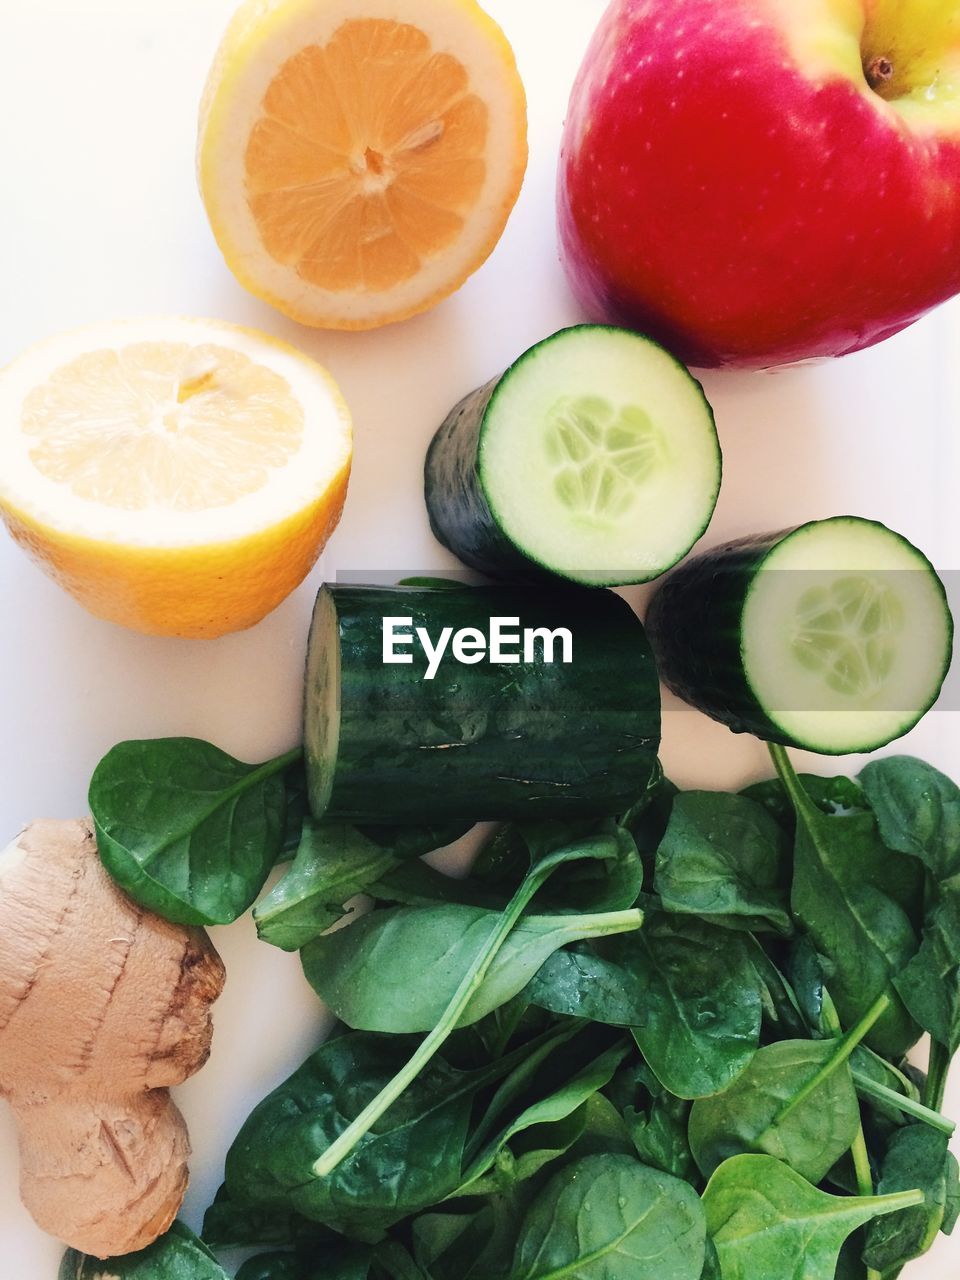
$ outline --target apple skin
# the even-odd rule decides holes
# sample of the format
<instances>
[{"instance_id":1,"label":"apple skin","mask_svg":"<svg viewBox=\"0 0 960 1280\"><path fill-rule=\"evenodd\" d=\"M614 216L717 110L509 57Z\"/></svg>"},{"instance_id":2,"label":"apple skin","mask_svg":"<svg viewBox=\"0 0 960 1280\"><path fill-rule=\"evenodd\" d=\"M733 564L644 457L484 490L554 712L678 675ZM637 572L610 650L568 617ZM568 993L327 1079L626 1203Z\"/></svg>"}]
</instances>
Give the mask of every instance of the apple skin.
<instances>
[{"instance_id":1,"label":"apple skin","mask_svg":"<svg viewBox=\"0 0 960 1280\"><path fill-rule=\"evenodd\" d=\"M595 34L573 89L560 158L558 208L561 256L575 294L592 317L629 325L658 339L687 363L702 366L762 367L853 352L890 337L960 290L960 126L942 132L908 122L866 84L842 73L807 76L778 20L774 0L613 0Z\"/></svg>"}]
</instances>

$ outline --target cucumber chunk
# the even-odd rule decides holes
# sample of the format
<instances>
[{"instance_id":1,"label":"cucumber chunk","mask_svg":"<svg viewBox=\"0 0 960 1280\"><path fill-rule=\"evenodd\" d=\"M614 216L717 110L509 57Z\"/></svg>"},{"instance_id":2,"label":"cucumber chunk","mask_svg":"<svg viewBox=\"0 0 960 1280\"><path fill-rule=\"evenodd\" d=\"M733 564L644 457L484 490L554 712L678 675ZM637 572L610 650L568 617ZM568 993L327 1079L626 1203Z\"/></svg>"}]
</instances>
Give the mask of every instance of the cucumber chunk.
<instances>
[{"instance_id":1,"label":"cucumber chunk","mask_svg":"<svg viewBox=\"0 0 960 1280\"><path fill-rule=\"evenodd\" d=\"M491 576L536 578L546 571L587 585L618 585L651 581L682 558L706 529L716 504L721 479L721 455L712 411L702 389L685 368L654 341L632 332L606 326L583 325L562 330L528 350L499 378L471 393L455 407L433 438L425 463L425 496L434 536L464 562Z\"/></svg>"},{"instance_id":2,"label":"cucumber chunk","mask_svg":"<svg viewBox=\"0 0 960 1280\"><path fill-rule=\"evenodd\" d=\"M314 815L345 818L371 824L423 824L425 811L433 821L612 815L625 811L644 790L656 770L660 719L659 682L642 624L626 603L614 594L577 588L465 587L446 590L325 585L318 594L308 648L304 735L309 798ZM401 648L413 661L388 664L384 662L384 618L412 619L403 632L422 627L435 645L447 628L448 648L431 675L425 649L417 639ZM489 636L492 617L507 619L519 642L502 647L517 658L493 662L489 643L481 654L478 636ZM570 647L543 635L563 628L570 632ZM527 648L525 631L535 632Z\"/></svg>"},{"instance_id":3,"label":"cucumber chunk","mask_svg":"<svg viewBox=\"0 0 960 1280\"><path fill-rule=\"evenodd\" d=\"M647 627L664 683L683 699L738 732L751 732L767 740L827 754L872 751L909 731L935 702L951 662L953 625L943 585L927 558L904 538L878 523L855 517L835 517L777 533L730 543L692 558L661 583L648 606Z\"/></svg>"}]
</instances>

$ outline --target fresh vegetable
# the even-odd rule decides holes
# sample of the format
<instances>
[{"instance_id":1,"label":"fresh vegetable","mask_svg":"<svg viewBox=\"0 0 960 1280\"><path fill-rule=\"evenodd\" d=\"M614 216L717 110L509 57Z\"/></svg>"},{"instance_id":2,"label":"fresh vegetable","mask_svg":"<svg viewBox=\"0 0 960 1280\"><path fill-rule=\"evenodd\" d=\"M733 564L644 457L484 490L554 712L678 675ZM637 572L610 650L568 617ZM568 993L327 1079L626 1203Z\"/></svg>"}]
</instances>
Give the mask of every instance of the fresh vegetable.
<instances>
[{"instance_id":1,"label":"fresh vegetable","mask_svg":"<svg viewBox=\"0 0 960 1280\"><path fill-rule=\"evenodd\" d=\"M487 258L499 239L520 189L527 161L525 96L510 46L496 23L472 0L437 6L429 0L405 0L386 11L368 0L322 1L306 21L297 0L246 0L232 19L213 63L203 100L197 149L200 187L211 225L228 265L246 288L300 322L327 328L368 329L422 312L456 290Z\"/></svg>"},{"instance_id":2,"label":"fresh vegetable","mask_svg":"<svg viewBox=\"0 0 960 1280\"><path fill-rule=\"evenodd\" d=\"M748 1065L759 1043L761 1012L759 984L740 937L708 923L660 913L648 913L642 932L608 942L599 950L558 951L531 981L530 1000L554 1013L632 1028L642 1054L657 1078L675 1096L688 1099L715 1093L730 1084Z\"/></svg>"},{"instance_id":3,"label":"fresh vegetable","mask_svg":"<svg viewBox=\"0 0 960 1280\"><path fill-rule=\"evenodd\" d=\"M882 870L874 873L870 864L888 857L876 836L876 827L869 814L825 815L808 799L783 748L773 747L773 759L795 810L796 828L791 904L794 915L801 921L814 945L831 964L830 986L842 1023L852 1026L883 996L886 1008L867 1038L867 1044L892 1056L906 1051L918 1039L916 1026L894 988L894 980L918 948L913 924L901 904L887 891Z\"/></svg>"},{"instance_id":4,"label":"fresh vegetable","mask_svg":"<svg viewBox=\"0 0 960 1280\"><path fill-rule=\"evenodd\" d=\"M583 324L556 333L528 350L502 375L465 397L450 413L432 440L425 464L425 496L433 532L459 559L493 577L542 576L543 570L592 586L649 581L679 561L707 528L718 497L722 464L713 413L700 385L660 345L625 330Z\"/></svg>"},{"instance_id":5,"label":"fresh vegetable","mask_svg":"<svg viewBox=\"0 0 960 1280\"><path fill-rule=\"evenodd\" d=\"M628 806L654 774L659 733L659 686L643 628L625 603L614 595L578 589L467 588L446 591L327 585L318 594L308 650L304 735L311 807L315 815L369 822L422 822L426 787L433 821L616 814ZM506 619L505 632L528 641L503 641L504 661L476 647L497 618ZM393 665L383 663L387 632L398 618L397 628L410 639ZM435 655L454 635L453 652ZM457 637L474 645L469 653L459 647Z\"/></svg>"},{"instance_id":6,"label":"fresh vegetable","mask_svg":"<svg viewBox=\"0 0 960 1280\"><path fill-rule=\"evenodd\" d=\"M720 1166L709 1181L703 1196L708 1231L717 1251L723 1280L794 1280L801 1258L804 1280L832 1280L841 1246L849 1234L879 1215L890 1214L923 1202L923 1193L915 1189L883 1196L835 1197L817 1189L786 1165L767 1155L737 1155Z\"/></svg>"},{"instance_id":7,"label":"fresh vegetable","mask_svg":"<svg viewBox=\"0 0 960 1280\"><path fill-rule=\"evenodd\" d=\"M329 934L310 943L302 955L306 976L326 1005L346 1024L363 1030L399 1033L426 1032L435 1025L472 965L476 953L498 929L500 913L482 908L454 904L384 909L364 916L350 929ZM551 954L572 942L636 930L642 922L642 912L632 910L586 915L525 916L500 949L483 982L458 1022L468 1026L509 1001L527 985ZM410 977L419 972L432 973L431 987L417 990Z\"/></svg>"},{"instance_id":8,"label":"fresh vegetable","mask_svg":"<svg viewBox=\"0 0 960 1280\"><path fill-rule=\"evenodd\" d=\"M948 1150L946 1136L935 1132L925 1125L917 1124L901 1129L893 1135L885 1156L877 1190L885 1194L919 1187L924 1193L924 1203L871 1223L866 1234L864 1260L868 1266L881 1273L896 1272L909 1261L921 1256L931 1248L939 1232L952 1233L960 1206L960 1185L957 1160Z\"/></svg>"},{"instance_id":9,"label":"fresh vegetable","mask_svg":"<svg viewBox=\"0 0 960 1280\"><path fill-rule=\"evenodd\" d=\"M785 833L757 803L744 796L716 792L685 792L676 797L666 831L657 851L655 887L667 912L705 916L718 924L758 932L772 930L788 935L792 928L789 915Z\"/></svg>"},{"instance_id":10,"label":"fresh vegetable","mask_svg":"<svg viewBox=\"0 0 960 1280\"><path fill-rule=\"evenodd\" d=\"M225 972L216 952L203 932L171 925L135 907L115 886L102 867L88 821L32 822L0 856L0 1094L10 1103L20 1129L21 1197L39 1225L80 1252L103 1258L142 1249L168 1228L178 1210L186 1187L189 1146L186 1127L167 1090L201 1069L208 1056L212 1031L209 1008L221 991ZM83 1259L74 1259L77 1276L99 1275Z\"/></svg>"},{"instance_id":11,"label":"fresh vegetable","mask_svg":"<svg viewBox=\"0 0 960 1280\"><path fill-rule=\"evenodd\" d=\"M532 1204L520 1228L511 1275L516 1280L559 1280L563 1277L580 1275L601 1280L631 1280L644 1272L653 1280L700 1280L704 1261L705 1237L704 1211L694 1190L680 1180L651 1169L626 1156L592 1156L570 1166L550 1182Z\"/></svg>"},{"instance_id":12,"label":"fresh vegetable","mask_svg":"<svg viewBox=\"0 0 960 1280\"><path fill-rule=\"evenodd\" d=\"M139 903L170 920L190 924L221 924L234 920L251 905L282 851L287 803L285 773L299 764L299 748L260 765L249 765L198 739L173 738L124 742L114 747L98 764L90 784L89 799L102 860L119 885Z\"/></svg>"},{"instance_id":13,"label":"fresh vegetable","mask_svg":"<svg viewBox=\"0 0 960 1280\"><path fill-rule=\"evenodd\" d=\"M955 1126L938 1111L949 1049L934 1048L934 1081L922 1098L901 1057L921 1033L898 999L896 983L919 953L925 906L918 848L940 849L936 832L952 805L948 779L923 775L919 762L875 762L862 780L797 778L782 748L773 749L779 777L740 794L680 792L658 772L619 817L504 825L489 835L465 881L401 858L367 887L373 910L304 948L303 961L318 990L353 1028L329 1042L252 1114L228 1155L226 1186L209 1212L210 1238L287 1251L261 1260L265 1276L315 1280L308 1258L332 1275L429 1280L570 1276L660 1279L660 1272L748 1280L792 1280L801 1265L812 1278L876 1280L928 1246L936 1231L950 1229L960 1196L945 1145ZM585 920L634 923L643 926L607 936L582 937ZM657 1211L615 1222L645 1185ZM710 1175L704 1201L711 1239L703 1243L692 1207ZM934 911L950 886L930 873L926 911ZM333 885L346 871L329 855Z\"/></svg>"},{"instance_id":14,"label":"fresh vegetable","mask_svg":"<svg viewBox=\"0 0 960 1280\"><path fill-rule=\"evenodd\" d=\"M573 88L561 148L558 199L561 252L572 286L589 315L629 324L652 334L692 365L766 366L857 351L890 336L960 290L960 114L945 67L955 65L954 0L918 4L879 0L805 6L746 0L720 7L712 0L615 0L604 13ZM865 161L876 184L864 184Z\"/></svg>"},{"instance_id":15,"label":"fresh vegetable","mask_svg":"<svg viewBox=\"0 0 960 1280\"><path fill-rule=\"evenodd\" d=\"M343 822L317 823L308 820L303 824L301 838L292 866L271 892L257 904L254 913L259 938L285 950L299 950L344 916L348 900L366 891L405 865L406 860L445 846L464 834L464 824L449 824L445 827L360 829Z\"/></svg>"},{"instance_id":16,"label":"fresh vegetable","mask_svg":"<svg viewBox=\"0 0 960 1280\"><path fill-rule=\"evenodd\" d=\"M646 621L662 679L679 697L738 732L749 731L766 740L830 754L872 750L909 731L935 702L951 661L953 625L942 583L927 559L905 539L877 523L854 517L836 517L761 537L742 539L696 556L665 579L650 602Z\"/></svg>"},{"instance_id":17,"label":"fresh vegetable","mask_svg":"<svg viewBox=\"0 0 960 1280\"><path fill-rule=\"evenodd\" d=\"M49 339L27 350L0 372L0 514L14 538L46 573L97 616L151 634L197 638L214 637L252 626L281 603L309 572L339 519L346 495L352 452L350 415L330 375L301 352L271 337L219 321L190 318L156 318L91 326Z\"/></svg>"},{"instance_id":18,"label":"fresh vegetable","mask_svg":"<svg viewBox=\"0 0 960 1280\"><path fill-rule=\"evenodd\" d=\"M181 1222L174 1221L167 1232L146 1248L104 1261L69 1249L61 1261L58 1280L227 1280L227 1275L207 1246Z\"/></svg>"}]
</instances>

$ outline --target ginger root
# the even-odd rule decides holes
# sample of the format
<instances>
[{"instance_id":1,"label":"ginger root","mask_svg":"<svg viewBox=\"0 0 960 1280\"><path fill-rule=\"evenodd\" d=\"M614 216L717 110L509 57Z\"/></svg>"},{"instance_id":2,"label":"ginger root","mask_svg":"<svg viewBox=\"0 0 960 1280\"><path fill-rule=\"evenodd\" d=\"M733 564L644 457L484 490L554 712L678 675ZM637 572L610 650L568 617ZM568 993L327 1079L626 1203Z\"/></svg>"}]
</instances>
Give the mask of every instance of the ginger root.
<instances>
[{"instance_id":1,"label":"ginger root","mask_svg":"<svg viewBox=\"0 0 960 1280\"><path fill-rule=\"evenodd\" d=\"M137 907L115 886L100 862L91 823L78 821L34 821L0 856L0 1094L10 1102L19 1124L22 1199L40 1227L79 1251L102 1258L140 1250L165 1231L176 1216L188 1181L189 1142L185 1122L166 1091L200 1069L209 1055L212 1030L210 1006L222 990L225 969L204 931L171 924Z\"/></svg>"}]
</instances>

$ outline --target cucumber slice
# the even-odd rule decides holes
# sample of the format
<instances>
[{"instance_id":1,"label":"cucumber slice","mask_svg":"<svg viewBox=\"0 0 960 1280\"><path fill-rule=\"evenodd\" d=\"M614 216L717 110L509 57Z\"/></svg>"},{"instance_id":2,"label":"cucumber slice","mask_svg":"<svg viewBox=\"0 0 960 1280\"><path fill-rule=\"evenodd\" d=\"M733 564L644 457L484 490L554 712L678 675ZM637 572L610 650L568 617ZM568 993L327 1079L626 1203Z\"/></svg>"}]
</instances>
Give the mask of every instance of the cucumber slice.
<instances>
[{"instance_id":1,"label":"cucumber slice","mask_svg":"<svg viewBox=\"0 0 960 1280\"><path fill-rule=\"evenodd\" d=\"M369 824L423 824L425 811L432 821L614 815L625 811L644 790L657 768L659 737L659 682L642 624L626 603L614 594L575 588L465 587L447 590L326 585L318 594L308 648L304 735L309 799L314 815L347 818ZM528 657L520 643L517 662L500 663L473 651L469 663L456 660L452 637L469 627L487 637L493 617L519 621L508 630L522 635L524 628L568 629L572 637L572 661L563 663L560 643L554 644L554 662L547 661L541 636ZM419 641L403 648L414 660L406 665L384 663L384 618L409 618L436 643L446 627L450 646L429 680L425 653Z\"/></svg>"},{"instance_id":2,"label":"cucumber slice","mask_svg":"<svg viewBox=\"0 0 960 1280\"><path fill-rule=\"evenodd\" d=\"M648 608L647 627L664 683L684 700L738 732L751 732L766 740L828 754L872 751L909 731L935 702L951 662L953 623L942 582L925 556L904 538L876 522L849 516L817 521L774 534L734 542L697 556L675 571L657 588Z\"/></svg>"},{"instance_id":3,"label":"cucumber slice","mask_svg":"<svg viewBox=\"0 0 960 1280\"><path fill-rule=\"evenodd\" d=\"M716 504L721 479L721 456L713 414L698 381L657 343L636 333L607 326L583 325L562 330L528 350L499 378L471 393L455 407L433 438L425 463L425 498L435 537L462 560L489 575L535 578L546 570L575 582L593 585L619 585L651 581L682 558L706 529Z\"/></svg>"}]
</instances>

